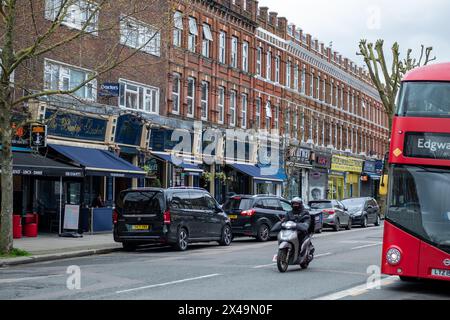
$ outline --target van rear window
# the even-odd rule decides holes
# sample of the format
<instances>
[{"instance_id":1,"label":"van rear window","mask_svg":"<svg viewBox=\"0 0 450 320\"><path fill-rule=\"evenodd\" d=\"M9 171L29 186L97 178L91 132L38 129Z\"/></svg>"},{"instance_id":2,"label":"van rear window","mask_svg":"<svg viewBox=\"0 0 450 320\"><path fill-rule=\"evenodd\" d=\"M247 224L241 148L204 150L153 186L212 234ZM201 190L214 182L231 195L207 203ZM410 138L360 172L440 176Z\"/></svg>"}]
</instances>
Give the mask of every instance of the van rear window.
<instances>
[{"instance_id":1,"label":"van rear window","mask_svg":"<svg viewBox=\"0 0 450 320\"><path fill-rule=\"evenodd\" d=\"M162 213L164 209L164 196L161 192L137 191L133 191L125 194L122 199L122 204L124 213L129 214L149 214Z\"/></svg>"},{"instance_id":2,"label":"van rear window","mask_svg":"<svg viewBox=\"0 0 450 320\"><path fill-rule=\"evenodd\" d=\"M228 211L235 210L247 210L251 208L253 201L252 199L241 198L235 197L237 198L232 198L227 201L224 205L224 210Z\"/></svg>"}]
</instances>

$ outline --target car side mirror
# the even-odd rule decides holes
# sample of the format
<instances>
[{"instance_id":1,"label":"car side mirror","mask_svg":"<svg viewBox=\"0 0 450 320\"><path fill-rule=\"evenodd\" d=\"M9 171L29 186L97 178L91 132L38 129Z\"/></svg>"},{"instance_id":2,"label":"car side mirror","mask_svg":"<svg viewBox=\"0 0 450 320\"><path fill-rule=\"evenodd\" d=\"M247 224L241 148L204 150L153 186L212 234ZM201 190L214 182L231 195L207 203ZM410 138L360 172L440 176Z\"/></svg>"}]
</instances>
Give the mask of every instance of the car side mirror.
<instances>
[{"instance_id":1,"label":"car side mirror","mask_svg":"<svg viewBox=\"0 0 450 320\"><path fill-rule=\"evenodd\" d=\"M219 213L223 211L223 206L221 205L219 205L217 206L215 211L217 212L215 213Z\"/></svg>"},{"instance_id":2,"label":"car side mirror","mask_svg":"<svg viewBox=\"0 0 450 320\"><path fill-rule=\"evenodd\" d=\"M346 207L345 206L344 211L348 212L350 210Z\"/></svg>"}]
</instances>

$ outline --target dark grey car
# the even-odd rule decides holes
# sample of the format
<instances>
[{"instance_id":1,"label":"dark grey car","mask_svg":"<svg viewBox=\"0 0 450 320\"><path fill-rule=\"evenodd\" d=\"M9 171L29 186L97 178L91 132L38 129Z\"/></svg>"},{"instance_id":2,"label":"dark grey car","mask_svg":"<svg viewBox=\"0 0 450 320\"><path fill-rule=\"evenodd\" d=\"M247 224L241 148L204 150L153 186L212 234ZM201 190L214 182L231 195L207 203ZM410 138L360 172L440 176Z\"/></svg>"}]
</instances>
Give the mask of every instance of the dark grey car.
<instances>
[{"instance_id":1,"label":"dark grey car","mask_svg":"<svg viewBox=\"0 0 450 320\"><path fill-rule=\"evenodd\" d=\"M358 198L346 199L341 202L348 208L352 221L353 225L359 225L365 229L369 224L374 224L375 226L379 226L381 222L381 211L379 206L376 200L370 197Z\"/></svg>"},{"instance_id":2,"label":"dark grey car","mask_svg":"<svg viewBox=\"0 0 450 320\"><path fill-rule=\"evenodd\" d=\"M310 206L312 215L322 211L323 217L323 227L332 227L335 231L339 231L343 227L349 230L352 228L352 222L351 218L344 205L340 202L336 200L319 200L315 201L311 201L307 204Z\"/></svg>"}]
</instances>

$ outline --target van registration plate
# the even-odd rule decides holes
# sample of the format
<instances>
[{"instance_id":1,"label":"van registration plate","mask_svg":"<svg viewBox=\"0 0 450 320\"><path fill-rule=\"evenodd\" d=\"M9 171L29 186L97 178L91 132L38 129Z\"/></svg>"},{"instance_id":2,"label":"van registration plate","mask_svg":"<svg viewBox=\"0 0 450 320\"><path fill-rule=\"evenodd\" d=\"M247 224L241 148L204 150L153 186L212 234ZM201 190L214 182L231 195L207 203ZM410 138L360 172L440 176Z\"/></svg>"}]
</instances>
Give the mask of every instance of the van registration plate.
<instances>
[{"instance_id":1,"label":"van registration plate","mask_svg":"<svg viewBox=\"0 0 450 320\"><path fill-rule=\"evenodd\" d=\"M132 225L132 230L146 231L149 230L149 225Z\"/></svg>"}]
</instances>

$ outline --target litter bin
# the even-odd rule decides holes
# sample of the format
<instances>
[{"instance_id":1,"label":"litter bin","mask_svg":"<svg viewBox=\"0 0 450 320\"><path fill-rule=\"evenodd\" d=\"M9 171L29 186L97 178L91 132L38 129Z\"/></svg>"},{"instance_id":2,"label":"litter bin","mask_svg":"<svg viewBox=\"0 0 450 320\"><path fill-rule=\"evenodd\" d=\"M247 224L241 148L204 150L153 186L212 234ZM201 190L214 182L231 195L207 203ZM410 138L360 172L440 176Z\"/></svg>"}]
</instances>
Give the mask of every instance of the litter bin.
<instances>
[{"instance_id":1,"label":"litter bin","mask_svg":"<svg viewBox=\"0 0 450 320\"><path fill-rule=\"evenodd\" d=\"M22 238L22 226L21 221L22 217L19 215L13 215L13 237L14 239L18 239Z\"/></svg>"},{"instance_id":2,"label":"litter bin","mask_svg":"<svg viewBox=\"0 0 450 320\"><path fill-rule=\"evenodd\" d=\"M37 237L38 233L38 216L35 212L31 214L26 214L24 218L25 222L25 226L24 224L23 229L24 236L29 237Z\"/></svg>"}]
</instances>

